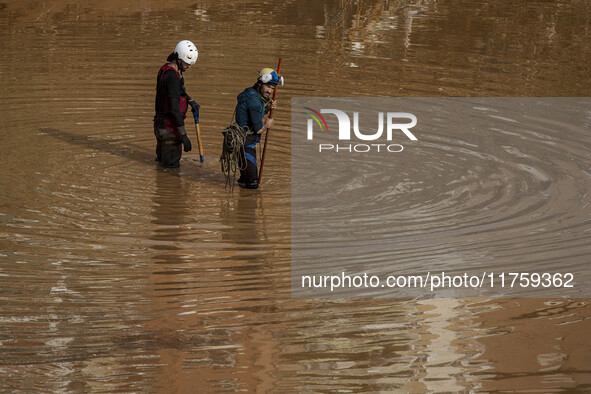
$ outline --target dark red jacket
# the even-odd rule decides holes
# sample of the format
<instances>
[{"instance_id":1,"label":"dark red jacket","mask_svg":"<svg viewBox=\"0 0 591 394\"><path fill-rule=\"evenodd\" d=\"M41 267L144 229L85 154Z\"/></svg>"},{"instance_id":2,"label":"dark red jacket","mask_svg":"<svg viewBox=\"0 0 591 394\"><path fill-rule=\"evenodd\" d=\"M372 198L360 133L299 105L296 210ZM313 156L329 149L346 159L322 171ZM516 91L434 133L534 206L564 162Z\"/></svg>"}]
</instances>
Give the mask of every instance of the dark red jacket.
<instances>
[{"instance_id":1,"label":"dark red jacket","mask_svg":"<svg viewBox=\"0 0 591 394\"><path fill-rule=\"evenodd\" d=\"M179 139L181 138L178 127L184 126L184 120L188 105L184 85L184 78L172 67L165 63L158 72L157 81L155 107L156 114L153 121L160 127L164 126Z\"/></svg>"}]
</instances>

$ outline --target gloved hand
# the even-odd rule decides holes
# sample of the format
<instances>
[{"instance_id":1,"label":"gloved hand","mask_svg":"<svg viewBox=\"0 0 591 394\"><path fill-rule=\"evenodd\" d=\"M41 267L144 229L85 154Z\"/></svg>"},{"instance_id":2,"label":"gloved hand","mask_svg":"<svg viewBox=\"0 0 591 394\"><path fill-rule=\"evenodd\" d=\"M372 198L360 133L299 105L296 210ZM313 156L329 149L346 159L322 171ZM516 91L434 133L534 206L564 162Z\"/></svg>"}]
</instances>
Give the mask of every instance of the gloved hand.
<instances>
[{"instance_id":1,"label":"gloved hand","mask_svg":"<svg viewBox=\"0 0 591 394\"><path fill-rule=\"evenodd\" d=\"M191 105L191 110L194 112L198 112L200 107L200 106L196 101L192 100L189 103L190 107Z\"/></svg>"},{"instance_id":2,"label":"gloved hand","mask_svg":"<svg viewBox=\"0 0 591 394\"><path fill-rule=\"evenodd\" d=\"M191 151L192 149L191 141L189 139L185 133L183 136L182 134L182 143L184 147L184 151L187 152Z\"/></svg>"},{"instance_id":3,"label":"gloved hand","mask_svg":"<svg viewBox=\"0 0 591 394\"><path fill-rule=\"evenodd\" d=\"M199 123L199 113L200 105L196 102L193 100L192 99L189 103L189 104L191 107L191 108L196 125L197 124Z\"/></svg>"}]
</instances>

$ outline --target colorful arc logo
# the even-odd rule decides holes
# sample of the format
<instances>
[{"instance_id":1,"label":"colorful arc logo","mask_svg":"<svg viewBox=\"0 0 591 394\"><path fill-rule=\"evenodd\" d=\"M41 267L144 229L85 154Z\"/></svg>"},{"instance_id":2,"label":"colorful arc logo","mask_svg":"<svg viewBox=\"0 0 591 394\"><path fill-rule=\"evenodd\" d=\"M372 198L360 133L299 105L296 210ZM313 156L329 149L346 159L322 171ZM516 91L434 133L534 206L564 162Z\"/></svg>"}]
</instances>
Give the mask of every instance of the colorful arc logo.
<instances>
[{"instance_id":1,"label":"colorful arc logo","mask_svg":"<svg viewBox=\"0 0 591 394\"><path fill-rule=\"evenodd\" d=\"M313 113L307 112L303 112L315 120L316 122L319 126L322 132L326 129L326 131L328 131L328 127L326 122L323 116L317 111L313 109L308 107L304 107L304 110L305 109L312 112Z\"/></svg>"}]
</instances>

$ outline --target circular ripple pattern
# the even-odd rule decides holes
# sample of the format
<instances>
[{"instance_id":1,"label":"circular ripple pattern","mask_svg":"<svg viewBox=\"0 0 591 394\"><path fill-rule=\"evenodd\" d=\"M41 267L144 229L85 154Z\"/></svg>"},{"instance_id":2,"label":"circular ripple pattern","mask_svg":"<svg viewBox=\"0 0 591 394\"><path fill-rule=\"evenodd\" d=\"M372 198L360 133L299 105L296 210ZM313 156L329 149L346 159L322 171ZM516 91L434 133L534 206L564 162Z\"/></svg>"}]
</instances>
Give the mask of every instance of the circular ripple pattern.
<instances>
[{"instance_id":1,"label":"circular ripple pattern","mask_svg":"<svg viewBox=\"0 0 591 394\"><path fill-rule=\"evenodd\" d=\"M305 96L584 96L590 91L589 6L583 1L523 2L514 10L510 1L310 2L126 1L24 1L0 2L0 35L3 50L0 92L4 131L0 134L0 386L7 391L54 392L194 392L234 391L253 392L282 391L425 392L496 391L499 382L508 390L581 390L588 367L581 338L587 338L590 309L586 304L563 300L545 306L541 300L515 310L523 300L469 307L470 301L451 299L422 301L294 299L290 287L290 99ZM573 121L540 114L537 119L515 118L530 127L518 130L498 117L500 105L477 103L473 112L497 125L475 130L453 128L441 133L424 132L386 165L349 159L346 173L335 166L321 175L328 192L306 197L317 202L308 212L332 216L316 224L320 230L303 245L324 247L336 257L339 269L350 262L339 253L369 246L361 255L365 265L435 267L453 263L549 259L575 267L581 266L588 211L588 133ZM226 191L219 170L221 131L230 121L239 91L253 84L259 69L275 65L281 55L286 85L279 91L262 189ZM201 57L185 76L188 92L201 103L201 125L206 161L202 168L195 151L185 155L180 171L161 170L154 162L153 112L155 75L183 32L198 45ZM507 379L515 360L514 344L526 341L531 346L521 347L520 373ZM306 189L294 187L296 199ZM317 266L325 266L323 259L311 259ZM308 211L293 216L307 220Z\"/></svg>"},{"instance_id":2,"label":"circular ripple pattern","mask_svg":"<svg viewBox=\"0 0 591 394\"><path fill-rule=\"evenodd\" d=\"M589 99L567 99L499 98L493 99L411 99L421 125L415 128L419 141L406 143L402 153L379 153L375 150L366 154L331 151L312 155L306 163L294 166L294 183L301 186L300 193L294 193L294 243L308 258L312 255L321 256L334 268L344 265L350 269L381 271L386 274L395 262L396 271L457 270L464 268L532 272L554 272L557 264L582 269L591 214L590 178Z\"/></svg>"}]
</instances>

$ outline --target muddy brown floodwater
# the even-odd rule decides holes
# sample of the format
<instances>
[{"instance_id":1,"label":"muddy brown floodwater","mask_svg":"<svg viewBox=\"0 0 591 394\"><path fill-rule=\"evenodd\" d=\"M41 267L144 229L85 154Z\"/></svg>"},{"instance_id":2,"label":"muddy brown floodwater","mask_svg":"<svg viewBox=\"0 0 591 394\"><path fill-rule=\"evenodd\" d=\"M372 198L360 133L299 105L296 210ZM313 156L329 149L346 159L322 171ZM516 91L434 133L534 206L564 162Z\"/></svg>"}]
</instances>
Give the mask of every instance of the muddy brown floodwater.
<instances>
[{"instance_id":1,"label":"muddy brown floodwater","mask_svg":"<svg viewBox=\"0 0 591 394\"><path fill-rule=\"evenodd\" d=\"M406 96L585 97L591 90L591 10L587 1L364 0L226 1L10 1L0 3L0 110L2 116L0 182L0 391L59 392L400 392L523 391L536 392L591 392L591 309L588 299L294 299L290 293L290 98L301 96ZM226 189L218 164L222 129L230 122L237 92L252 84L260 67L274 67L281 56L286 84L277 95L279 103L261 190ZM199 61L185 74L187 91L199 101L206 163L200 165L197 150L184 155L180 170L162 170L154 163L153 106L156 72L179 39L192 39L200 49ZM569 244L553 246L569 264L588 264L590 255L579 238L571 252ZM576 140L585 159L575 165L589 185L591 135ZM590 234L591 217L582 215L561 228L562 234L575 227L578 234ZM589 189L572 192L579 199L552 199L545 205L574 203L589 207Z\"/></svg>"}]
</instances>

